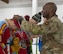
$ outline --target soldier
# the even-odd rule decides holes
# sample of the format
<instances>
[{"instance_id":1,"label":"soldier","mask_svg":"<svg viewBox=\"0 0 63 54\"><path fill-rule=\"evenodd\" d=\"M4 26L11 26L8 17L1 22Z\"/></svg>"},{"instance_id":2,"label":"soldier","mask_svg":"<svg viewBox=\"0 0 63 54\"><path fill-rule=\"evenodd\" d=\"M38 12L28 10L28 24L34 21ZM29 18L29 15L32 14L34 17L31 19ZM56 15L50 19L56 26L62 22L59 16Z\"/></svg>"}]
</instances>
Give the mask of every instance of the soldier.
<instances>
[{"instance_id":1,"label":"soldier","mask_svg":"<svg viewBox=\"0 0 63 54\"><path fill-rule=\"evenodd\" d=\"M49 3L46 3L43 7L42 13L43 17L47 19L47 21L46 22L39 26L35 24L33 24L23 20L21 25L21 29L23 29L28 32L30 32L34 34L38 35L42 34L41 35L45 37L43 37L46 41L45 42L43 41L44 42L43 45L42 49L40 54L63 54L62 50L63 51L62 43L63 44L61 41L62 35L63 37L62 30L63 32L62 25L62 24L60 20L59 20L57 15L56 14L57 7L55 3L51 2L47 2ZM37 16L36 19L33 20L39 19L37 21L41 18L38 17L37 19ZM35 17L34 17L34 18L35 18Z\"/></svg>"}]
</instances>

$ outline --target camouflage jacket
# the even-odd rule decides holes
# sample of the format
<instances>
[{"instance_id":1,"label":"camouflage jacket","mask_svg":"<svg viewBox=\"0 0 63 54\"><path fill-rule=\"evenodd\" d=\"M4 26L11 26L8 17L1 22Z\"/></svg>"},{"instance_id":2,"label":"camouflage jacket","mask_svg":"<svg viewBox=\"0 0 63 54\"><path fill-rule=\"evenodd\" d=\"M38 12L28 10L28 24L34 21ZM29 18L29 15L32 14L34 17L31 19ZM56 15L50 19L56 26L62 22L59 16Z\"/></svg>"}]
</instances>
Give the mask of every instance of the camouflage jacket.
<instances>
[{"instance_id":1,"label":"camouflage jacket","mask_svg":"<svg viewBox=\"0 0 63 54\"><path fill-rule=\"evenodd\" d=\"M62 34L63 28L62 30L62 25L61 21L56 17L58 16L53 16L52 18L47 21L48 22L41 25L38 25L30 23L24 20L22 21L21 28L22 29L28 32L30 32L37 35L44 35L49 36L47 35L53 36L56 41L60 42L61 40L60 39L62 38Z\"/></svg>"}]
</instances>

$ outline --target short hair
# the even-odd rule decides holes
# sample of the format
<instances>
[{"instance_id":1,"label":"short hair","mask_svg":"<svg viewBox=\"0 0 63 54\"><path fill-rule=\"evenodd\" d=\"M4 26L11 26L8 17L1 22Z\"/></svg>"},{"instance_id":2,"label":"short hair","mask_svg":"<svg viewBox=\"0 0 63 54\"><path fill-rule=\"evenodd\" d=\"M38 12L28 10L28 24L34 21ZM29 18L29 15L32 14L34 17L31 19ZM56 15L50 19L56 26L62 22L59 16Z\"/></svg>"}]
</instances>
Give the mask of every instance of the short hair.
<instances>
[{"instance_id":1,"label":"short hair","mask_svg":"<svg viewBox=\"0 0 63 54\"><path fill-rule=\"evenodd\" d=\"M56 4L52 2L49 2L44 5L45 6L50 6L48 7L52 8L53 11L56 12L57 8Z\"/></svg>"}]
</instances>

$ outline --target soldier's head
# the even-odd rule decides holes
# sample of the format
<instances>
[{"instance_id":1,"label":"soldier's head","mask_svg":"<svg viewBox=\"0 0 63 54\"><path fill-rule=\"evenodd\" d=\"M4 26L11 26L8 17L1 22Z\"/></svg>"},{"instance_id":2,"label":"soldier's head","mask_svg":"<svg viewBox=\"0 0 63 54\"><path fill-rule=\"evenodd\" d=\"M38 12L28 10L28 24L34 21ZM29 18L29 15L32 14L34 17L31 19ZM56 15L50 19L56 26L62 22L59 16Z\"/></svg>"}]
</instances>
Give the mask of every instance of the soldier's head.
<instances>
[{"instance_id":1,"label":"soldier's head","mask_svg":"<svg viewBox=\"0 0 63 54\"><path fill-rule=\"evenodd\" d=\"M32 23L36 24L40 22L41 20L41 12L36 13L33 17L32 15L32 17L29 21Z\"/></svg>"},{"instance_id":2,"label":"soldier's head","mask_svg":"<svg viewBox=\"0 0 63 54\"><path fill-rule=\"evenodd\" d=\"M46 3L43 7L42 13L43 17L48 19L56 15L56 12L57 8L56 4L52 2L47 2L49 3Z\"/></svg>"}]
</instances>

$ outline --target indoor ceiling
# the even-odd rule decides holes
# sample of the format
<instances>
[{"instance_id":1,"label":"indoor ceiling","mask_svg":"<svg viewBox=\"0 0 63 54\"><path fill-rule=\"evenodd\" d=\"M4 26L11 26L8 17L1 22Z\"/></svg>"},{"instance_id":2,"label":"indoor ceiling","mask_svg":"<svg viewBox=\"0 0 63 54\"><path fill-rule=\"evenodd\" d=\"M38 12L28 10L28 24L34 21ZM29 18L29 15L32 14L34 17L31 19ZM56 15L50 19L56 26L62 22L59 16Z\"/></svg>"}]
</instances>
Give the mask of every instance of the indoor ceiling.
<instances>
[{"instance_id":1,"label":"indoor ceiling","mask_svg":"<svg viewBox=\"0 0 63 54\"><path fill-rule=\"evenodd\" d=\"M11 7L28 7L32 6L32 0L0 0L0 8ZM45 3L48 2L54 2L58 5L62 5L63 4L63 0L38 0L38 5L41 6Z\"/></svg>"}]
</instances>

